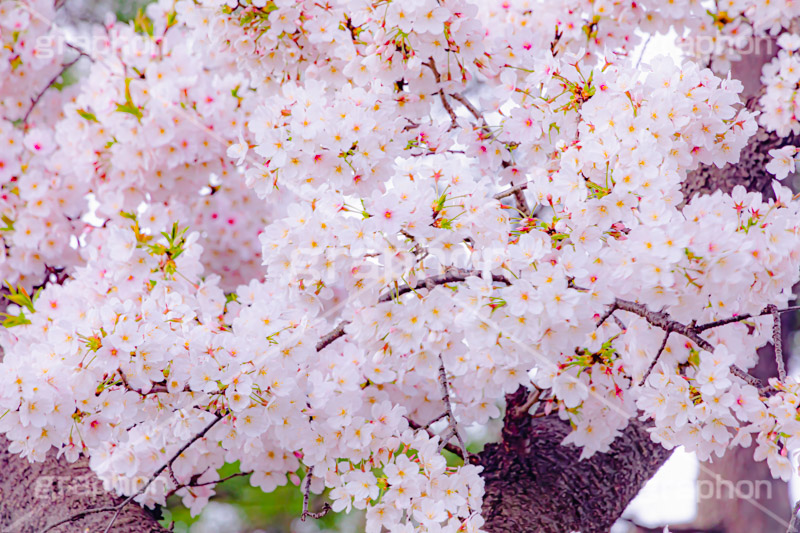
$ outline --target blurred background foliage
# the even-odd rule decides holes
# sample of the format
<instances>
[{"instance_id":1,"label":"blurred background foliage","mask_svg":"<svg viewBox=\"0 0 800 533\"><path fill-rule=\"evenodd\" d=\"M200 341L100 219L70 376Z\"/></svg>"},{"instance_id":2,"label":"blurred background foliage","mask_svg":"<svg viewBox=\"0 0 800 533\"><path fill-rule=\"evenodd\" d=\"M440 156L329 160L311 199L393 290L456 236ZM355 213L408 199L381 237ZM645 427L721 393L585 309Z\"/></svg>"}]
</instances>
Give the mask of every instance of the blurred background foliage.
<instances>
[{"instance_id":1,"label":"blurred background foliage","mask_svg":"<svg viewBox=\"0 0 800 533\"><path fill-rule=\"evenodd\" d=\"M154 0L57 0L57 4L60 5L59 16L73 25L102 23L109 13L115 15L118 20L126 22L133 20L137 13Z\"/></svg>"},{"instance_id":2,"label":"blurred background foliage","mask_svg":"<svg viewBox=\"0 0 800 533\"><path fill-rule=\"evenodd\" d=\"M250 486L250 475L229 479L215 488L217 494L199 516L192 518L188 509L182 505L180 498L176 496L171 497L166 508L162 509L162 525L169 528L172 523L175 533L217 533L221 531L228 533L356 533L363 530L363 514L355 511L348 515L330 513L318 520L308 519L304 522L300 520L303 496L300 488L290 483L266 495L260 488ZM309 502L309 510L314 511L322 508L324 502L329 501L326 494L315 496L312 492ZM221 478L239 472L239 463L225 465L219 472Z\"/></svg>"}]
</instances>

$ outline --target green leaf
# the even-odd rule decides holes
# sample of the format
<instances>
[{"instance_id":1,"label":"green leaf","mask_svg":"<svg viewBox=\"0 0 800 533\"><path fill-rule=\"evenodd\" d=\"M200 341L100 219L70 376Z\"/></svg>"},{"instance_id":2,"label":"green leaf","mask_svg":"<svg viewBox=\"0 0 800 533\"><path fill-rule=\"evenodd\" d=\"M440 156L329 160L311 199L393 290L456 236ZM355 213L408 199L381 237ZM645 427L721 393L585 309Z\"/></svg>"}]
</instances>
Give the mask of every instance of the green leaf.
<instances>
[{"instance_id":1,"label":"green leaf","mask_svg":"<svg viewBox=\"0 0 800 533\"><path fill-rule=\"evenodd\" d=\"M7 328L9 328L21 325L31 324L31 321L27 319L23 312L16 316L3 313L6 317L4 320L2 325Z\"/></svg>"},{"instance_id":2,"label":"green leaf","mask_svg":"<svg viewBox=\"0 0 800 533\"><path fill-rule=\"evenodd\" d=\"M117 104L116 112L121 112L128 113L134 116L140 120L143 116L140 109L134 105L126 103L127 104Z\"/></svg>"},{"instance_id":3,"label":"green leaf","mask_svg":"<svg viewBox=\"0 0 800 533\"><path fill-rule=\"evenodd\" d=\"M0 227L0 231L13 231L14 229L14 220L13 220L3 213L0 217L5 224L7 224L3 227Z\"/></svg>"},{"instance_id":4,"label":"green leaf","mask_svg":"<svg viewBox=\"0 0 800 533\"><path fill-rule=\"evenodd\" d=\"M133 103L131 94L130 89L130 84L133 78L125 77L125 104L117 104L117 111L131 114L137 117L140 121L143 115L141 111L138 106Z\"/></svg>"},{"instance_id":5,"label":"green leaf","mask_svg":"<svg viewBox=\"0 0 800 533\"><path fill-rule=\"evenodd\" d=\"M7 282L9 294L5 295L6 299L20 306L28 309L31 313L35 312L34 301L23 286L18 285L16 291L11 284Z\"/></svg>"},{"instance_id":6,"label":"green leaf","mask_svg":"<svg viewBox=\"0 0 800 533\"><path fill-rule=\"evenodd\" d=\"M147 17L143 9L140 8L134 18L134 30L138 33L145 33L151 37L153 36L153 24L149 17Z\"/></svg>"},{"instance_id":7,"label":"green leaf","mask_svg":"<svg viewBox=\"0 0 800 533\"><path fill-rule=\"evenodd\" d=\"M96 116L92 113L82 109L78 109L77 112L80 116L87 120L95 122L98 122Z\"/></svg>"}]
</instances>

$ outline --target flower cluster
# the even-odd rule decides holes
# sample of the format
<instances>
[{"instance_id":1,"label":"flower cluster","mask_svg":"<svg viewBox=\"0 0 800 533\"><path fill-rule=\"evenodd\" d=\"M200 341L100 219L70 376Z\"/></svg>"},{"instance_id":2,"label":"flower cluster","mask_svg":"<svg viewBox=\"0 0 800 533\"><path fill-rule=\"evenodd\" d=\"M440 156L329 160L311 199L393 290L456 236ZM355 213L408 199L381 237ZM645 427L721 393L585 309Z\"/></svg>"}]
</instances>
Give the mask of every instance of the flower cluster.
<instances>
[{"instance_id":1,"label":"flower cluster","mask_svg":"<svg viewBox=\"0 0 800 533\"><path fill-rule=\"evenodd\" d=\"M780 48L776 57L763 68L762 80L765 86L764 95L759 99L763 109L763 113L759 118L760 123L769 131L775 131L778 135L783 137L800 132L800 123L797 119L797 90L800 79L800 56L797 52L800 47L800 36L784 32L776 42Z\"/></svg>"},{"instance_id":2,"label":"flower cluster","mask_svg":"<svg viewBox=\"0 0 800 533\"><path fill-rule=\"evenodd\" d=\"M69 68L77 59L56 37L57 33L50 21L54 14L52 2L42 1L25 2L1 1L0 6L0 219L0 275L6 282L30 287L41 282L54 272L70 268L79 260L69 243L80 231L79 218L87 189L70 172L70 154L59 151L54 127L63 114L63 106L76 94L76 88L68 84L71 73Z\"/></svg>"},{"instance_id":3,"label":"flower cluster","mask_svg":"<svg viewBox=\"0 0 800 533\"><path fill-rule=\"evenodd\" d=\"M226 417L165 473L159 491L145 493L144 503L163 503L167 494L176 491L196 513L213 493L211 486L189 491L190 480L214 481L215 471L225 462L240 461L243 471L252 472L251 483L268 491L286 483L302 463L318 479L333 487L334 509L369 508L377 524L398 524L403 513L425 524L448 522L456 529L474 519L468 530L481 524L471 512L479 507L483 488L476 467L449 468L439 453L437 438L408 430L405 409L391 399L380 379L368 380L364 373L378 374L367 355L350 342L326 351L327 367L317 366L315 348L305 340L315 335L319 309L312 301L305 309L280 306L280 286L255 282L240 286L228 302L214 274L200 281L202 248L197 235L174 228L157 239L140 232L136 223L130 229L114 228L107 234L95 233L85 251L92 259L62 286L50 285L30 304L29 324L6 332L2 406L7 412L0 424L12 442L12 451L40 460L53 445L73 461L81 452L90 455L92 467L110 488L134 492L157 466L216 415ZM80 327L67 326L60 316L79 317Z\"/></svg>"}]
</instances>

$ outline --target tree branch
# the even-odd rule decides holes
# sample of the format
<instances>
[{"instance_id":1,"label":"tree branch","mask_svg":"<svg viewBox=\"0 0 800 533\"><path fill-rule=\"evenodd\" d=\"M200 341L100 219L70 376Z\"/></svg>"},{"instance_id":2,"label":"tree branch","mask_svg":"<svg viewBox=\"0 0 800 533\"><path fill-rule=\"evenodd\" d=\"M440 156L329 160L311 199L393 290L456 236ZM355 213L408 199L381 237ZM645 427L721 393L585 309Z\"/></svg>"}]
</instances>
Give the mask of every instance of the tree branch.
<instances>
[{"instance_id":1,"label":"tree branch","mask_svg":"<svg viewBox=\"0 0 800 533\"><path fill-rule=\"evenodd\" d=\"M607 533L612 525L643 486L672 453L650 439L648 432L649 424L634 418L614 441L607 453L597 453L588 459L580 460L581 450L574 446L565 446L560 443L572 431L569 422L561 420L556 414L535 418L518 408L526 403L529 393L522 386L516 393L507 396L507 407L501 442L488 444L478 456L480 465L484 467L485 495L482 510L486 522L484 529L493 533L564 533L572 530L587 533Z\"/></svg>"},{"instance_id":2,"label":"tree branch","mask_svg":"<svg viewBox=\"0 0 800 533\"><path fill-rule=\"evenodd\" d=\"M776 305L769 305L768 308L773 317L773 343L775 356L779 379L781 382L785 382L786 376L785 363L784 363L780 313Z\"/></svg>"},{"instance_id":3,"label":"tree branch","mask_svg":"<svg viewBox=\"0 0 800 533\"><path fill-rule=\"evenodd\" d=\"M656 354L653 360L645 373L639 384L640 386L644 384L649 376L656 365L667 344L671 332L668 328L665 333L664 337L659 349Z\"/></svg>"},{"instance_id":4,"label":"tree branch","mask_svg":"<svg viewBox=\"0 0 800 533\"><path fill-rule=\"evenodd\" d=\"M495 195L494 194L494 199L500 200L509 196L515 195L519 191L526 190L530 182L527 182L522 184L514 186Z\"/></svg>"},{"instance_id":5,"label":"tree branch","mask_svg":"<svg viewBox=\"0 0 800 533\"><path fill-rule=\"evenodd\" d=\"M464 269L452 269L443 274L432 276L419 281L412 286L407 284L400 286L385 293L378 298L378 303L384 303L392 300L402 295L419 290L426 289L431 290L434 286L465 281L469 277L480 277L482 273L476 270ZM341 321L333 330L322 336L316 345L316 351L319 352L345 334L344 329L350 321ZM501 275L492 274L492 278L493 282L502 283L506 285L510 285L508 279Z\"/></svg>"},{"instance_id":6,"label":"tree branch","mask_svg":"<svg viewBox=\"0 0 800 533\"><path fill-rule=\"evenodd\" d=\"M755 315L749 313L735 316L700 325L696 325L695 328L698 332L702 332L706 330L737 322L743 321L752 318L762 316L769 314L773 314L773 312L768 309L764 309L763 311ZM800 306L791 306L786 308L777 310L778 313L792 312L800 310Z\"/></svg>"},{"instance_id":7,"label":"tree branch","mask_svg":"<svg viewBox=\"0 0 800 533\"><path fill-rule=\"evenodd\" d=\"M42 89L36 96L31 99L31 104L29 107L22 120L23 124L27 124L29 118L32 112L47 90L52 87L61 76L82 57L86 57L91 58L88 54L73 45L67 45L69 46L77 51L79 55L74 59L62 65L61 69L59 71Z\"/></svg>"},{"instance_id":8,"label":"tree branch","mask_svg":"<svg viewBox=\"0 0 800 533\"><path fill-rule=\"evenodd\" d=\"M311 478L312 477L311 468L307 467L306 475L303 481L303 508L301 516L301 521L305 521L306 517L310 517L314 519L319 519L323 517L332 510L330 504L326 502L323 505L322 509L318 512L313 512L309 511L309 498Z\"/></svg>"},{"instance_id":9,"label":"tree branch","mask_svg":"<svg viewBox=\"0 0 800 533\"><path fill-rule=\"evenodd\" d=\"M798 514L800 511L800 499L795 504L792 511L792 517L787 530L787 533L800 533L800 519L798 518Z\"/></svg>"},{"instance_id":10,"label":"tree branch","mask_svg":"<svg viewBox=\"0 0 800 533\"><path fill-rule=\"evenodd\" d=\"M453 412L450 397L447 378L443 359L440 353L439 358L440 362L439 373L439 383L441 388L443 401L445 405L445 410L448 420L448 428L443 432L444 436L438 450L441 451L444 446L449 440L451 436L455 436L460 448L462 458L466 464L469 460L469 455L463 440L458 431L457 422Z\"/></svg>"},{"instance_id":11,"label":"tree branch","mask_svg":"<svg viewBox=\"0 0 800 533\"><path fill-rule=\"evenodd\" d=\"M412 286L407 284L400 286L385 293L378 298L378 303L383 303L410 292L414 292L418 290L434 288L434 286L466 281L468 277L481 277L481 272L476 270L455 268L449 270L443 274L432 276L419 281ZM492 274L492 281L510 286L508 279L501 275Z\"/></svg>"},{"instance_id":12,"label":"tree branch","mask_svg":"<svg viewBox=\"0 0 800 533\"><path fill-rule=\"evenodd\" d=\"M406 416L406 420L408 421L409 425L412 429L417 430L423 429L427 432L430 437L436 436L433 432L429 430L428 426L422 426L418 423L412 419ZM449 443L445 443L444 448L448 451L459 457L463 460L462 452L458 447L454 445ZM431 422L431 424L447 415L443 414L438 417ZM470 457L474 459L474 455Z\"/></svg>"},{"instance_id":13,"label":"tree branch","mask_svg":"<svg viewBox=\"0 0 800 533\"><path fill-rule=\"evenodd\" d=\"M618 309L636 314L646 319L649 324L660 328L665 331L676 332L686 337L697 345L702 349L710 352L714 352L714 346L700 336L694 325L688 326L672 319L667 313L661 312L652 312L643 304L620 299L616 299L613 305ZM764 387L762 381L747 373L736 365L733 364L729 367L732 374L738 377L749 384L762 390Z\"/></svg>"}]
</instances>

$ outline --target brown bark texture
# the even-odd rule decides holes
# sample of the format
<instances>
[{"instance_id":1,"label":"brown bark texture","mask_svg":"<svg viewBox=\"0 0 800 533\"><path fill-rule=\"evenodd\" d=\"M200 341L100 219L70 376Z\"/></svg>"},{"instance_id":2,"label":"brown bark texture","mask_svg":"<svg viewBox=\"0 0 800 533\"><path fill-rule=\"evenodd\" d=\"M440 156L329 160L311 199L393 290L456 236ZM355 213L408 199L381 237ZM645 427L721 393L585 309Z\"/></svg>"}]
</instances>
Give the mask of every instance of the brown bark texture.
<instances>
[{"instance_id":1,"label":"brown bark texture","mask_svg":"<svg viewBox=\"0 0 800 533\"><path fill-rule=\"evenodd\" d=\"M42 463L31 463L8 451L8 441L0 436L0 532L5 533L38 533L50 525L84 510L118 505L123 499L103 490L102 483L89 468L87 460L83 459L71 464L62 458L57 460L53 455ZM154 516L137 504L133 503L126 506L114 522L111 531L115 533L164 533L168 531L160 526ZM93 514L51 530L54 533L103 532L111 519L114 512Z\"/></svg>"},{"instance_id":2,"label":"brown bark texture","mask_svg":"<svg viewBox=\"0 0 800 533\"><path fill-rule=\"evenodd\" d=\"M633 421L607 454L597 454L587 461L578 461L579 450L559 445L570 429L568 424L553 417L517 419L507 414L502 443L488 445L480 457L486 483L486 496L483 509L487 522L487 530L493 533L520 532L564 533L577 530L587 533L606 532L621 515L627 505L671 454L658 444L652 443L641 421ZM711 194L718 190L729 194L737 184L768 197L774 197L771 187L773 176L764 172L769 150L800 142L792 136L783 139L760 128L743 150L738 163L721 168L703 165L689 174L682 187L686 202L696 195ZM698 527L695 523L680 530L728 533L778 532L790 516L787 485L777 479L772 486L771 497L754 503L735 499L728 505L721 501L705 503L698 513L709 517ZM773 42L760 42L732 68L732 77L743 81L745 88L742 96L749 109L757 109L761 68L777 50ZM715 472L732 483L751 478L773 481L765 464L752 461L752 450L732 450L730 458L717 461L705 472L716 480ZM523 402L518 396L510 396L509 406ZM775 376L773 355L771 371L767 376Z\"/></svg>"},{"instance_id":3,"label":"brown bark texture","mask_svg":"<svg viewBox=\"0 0 800 533\"><path fill-rule=\"evenodd\" d=\"M614 442L609 452L596 454L587 460L579 461L580 450L573 446L563 446L559 444L571 430L569 424L554 415L536 418L526 414L513 416L514 407L523 404L527 393L521 390L507 398L508 408L501 442L487 445L480 455L480 462L483 466L486 491L483 508L487 531L494 533L519 533L523 532L564 533L579 531L586 533L606 533L633 498L672 453L658 444L651 442L644 423L634 420Z\"/></svg>"}]
</instances>

